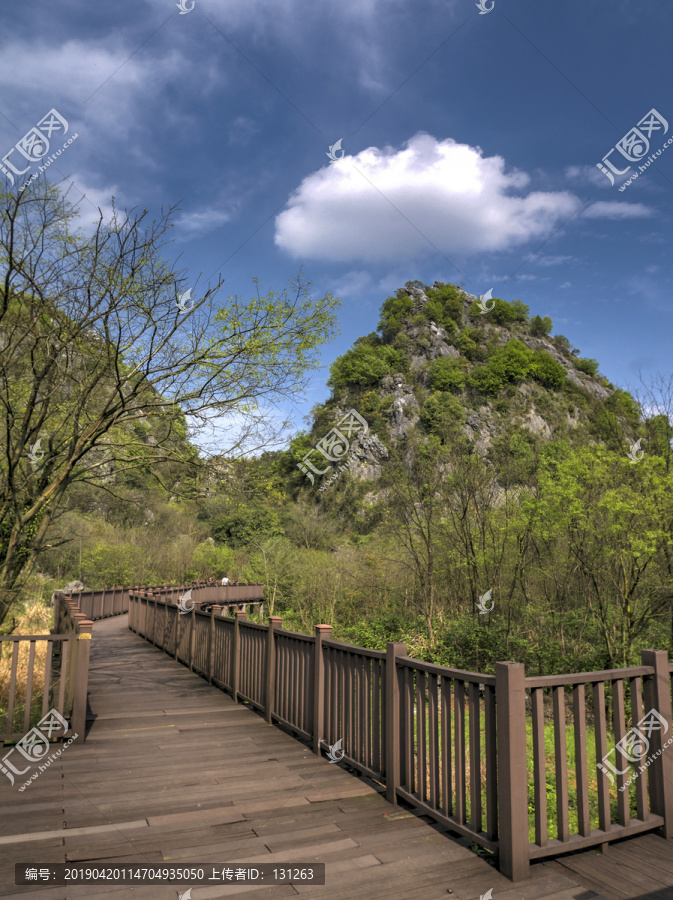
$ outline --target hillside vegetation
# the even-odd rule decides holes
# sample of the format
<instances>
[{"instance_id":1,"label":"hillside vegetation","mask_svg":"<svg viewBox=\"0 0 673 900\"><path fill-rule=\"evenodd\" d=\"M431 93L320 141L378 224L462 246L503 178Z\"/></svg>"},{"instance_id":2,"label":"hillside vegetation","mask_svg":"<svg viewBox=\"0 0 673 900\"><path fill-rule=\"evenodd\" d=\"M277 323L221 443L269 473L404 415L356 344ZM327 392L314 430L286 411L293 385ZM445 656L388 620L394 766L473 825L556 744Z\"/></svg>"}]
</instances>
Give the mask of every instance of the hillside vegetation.
<instances>
[{"instance_id":1,"label":"hillside vegetation","mask_svg":"<svg viewBox=\"0 0 673 900\"><path fill-rule=\"evenodd\" d=\"M526 304L495 299L485 305L452 284L410 282L382 303L379 330L359 340L331 365L328 400L314 409L312 430L295 435L287 450L245 459L220 458L195 476L188 494L135 477L132 502L114 500L80 487L51 533L52 547L41 554L38 566L49 579L80 578L89 588L123 582L181 580L223 574L266 583L266 613L283 615L285 627L308 631L319 621L333 624L336 638L381 649L388 640L406 640L410 653L437 662L489 672L497 659L523 661L532 675L634 664L642 647L670 648L673 631L673 505L670 419L664 390L643 410L632 394L607 382L596 360L581 357L548 317L530 316ZM368 431L348 435L348 446L331 441L332 461L312 450L352 408L367 422ZM301 464L307 458L326 473L311 482Z\"/></svg>"}]
</instances>

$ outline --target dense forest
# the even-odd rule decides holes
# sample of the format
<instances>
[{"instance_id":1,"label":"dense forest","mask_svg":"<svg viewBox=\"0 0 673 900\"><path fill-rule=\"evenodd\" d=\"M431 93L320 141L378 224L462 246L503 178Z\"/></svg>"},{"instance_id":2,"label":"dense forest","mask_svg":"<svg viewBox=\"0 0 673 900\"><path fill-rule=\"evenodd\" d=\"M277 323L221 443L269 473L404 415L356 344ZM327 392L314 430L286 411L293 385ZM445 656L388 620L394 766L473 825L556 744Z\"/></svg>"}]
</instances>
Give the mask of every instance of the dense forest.
<instances>
[{"instance_id":1,"label":"dense forest","mask_svg":"<svg viewBox=\"0 0 673 900\"><path fill-rule=\"evenodd\" d=\"M471 297L456 285L415 281L383 300L378 331L362 337L331 365L328 400L314 409L311 431L296 434L284 451L224 454L206 460L189 441L185 406L172 402L128 358L138 341L116 345L97 320L61 351L52 342L17 350L3 370L5 417L11 402L30 403L7 374L56 363L62 377L53 387L50 424L72 420L72 400L79 402L80 435L91 434L98 415L104 442L82 443L65 488L51 492L44 512L18 537L17 583L2 630L10 631L18 616L73 578L92 588L131 583L183 582L212 576L264 582L267 614L283 615L285 627L309 633L318 621L333 624L336 638L378 649L390 640L405 640L413 656L490 673L496 660L521 660L531 674L616 667L636 662L642 647L670 648L673 637L673 474L671 470L671 379L662 376L644 383L638 397L607 382L596 360L581 357L548 317L532 316L523 302ZM67 331L74 318L53 302L51 317L33 311L35 296L6 289L1 333L6 347L17 330L45 319ZM267 298L270 313L246 351L258 361L277 352L259 340L292 308L298 335L312 316L310 305L282 307ZM102 417L113 372L125 371L122 409L132 395L136 408L132 419ZM21 489L23 510L37 508L41 474L35 462ZM95 389L80 398L76 385L104 356L110 366ZM6 502L0 532L5 558L18 531ZM322 338L328 338L334 302L330 296L317 308ZM263 304L255 301L225 317L228 327L254 315ZM3 458L5 502L14 470L9 452ZM210 362L221 345L210 343L199 359ZM288 365L286 389L298 373ZM230 371L237 358L228 357L221 371ZM251 389L268 386L259 376Z\"/></svg>"}]
</instances>

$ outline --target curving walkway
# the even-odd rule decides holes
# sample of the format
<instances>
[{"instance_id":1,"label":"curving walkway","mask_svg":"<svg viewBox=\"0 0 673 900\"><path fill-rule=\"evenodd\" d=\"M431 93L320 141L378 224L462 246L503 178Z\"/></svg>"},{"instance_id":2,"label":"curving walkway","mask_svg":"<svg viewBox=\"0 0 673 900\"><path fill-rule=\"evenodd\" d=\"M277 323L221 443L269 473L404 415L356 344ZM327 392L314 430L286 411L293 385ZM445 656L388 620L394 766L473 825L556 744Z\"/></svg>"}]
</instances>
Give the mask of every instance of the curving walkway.
<instances>
[{"instance_id":1,"label":"curving walkway","mask_svg":"<svg viewBox=\"0 0 673 900\"><path fill-rule=\"evenodd\" d=\"M662 881L664 893L600 893L600 870L581 873L558 862L533 866L531 881L515 886L482 859L418 815L388 803L374 785L313 754L306 746L264 720L127 630L127 615L95 622L89 685L90 728L86 742L73 744L22 793L5 778L0 779L0 896L40 897L49 900L122 894L139 898L176 898L190 886L21 887L14 885L14 862L46 863L67 861L152 864L325 862L326 886L193 886L190 900L221 897L282 898L299 896L335 900L448 900L476 900L492 889L492 900L614 900L618 897L673 899L673 891ZM633 854L640 841L648 842L651 855L658 841L666 847L673 873L673 854L662 839L649 836L628 842ZM577 854L572 861L590 857L604 862L619 850L613 847L605 854ZM660 876L668 879L662 857ZM660 871L650 864L647 875Z\"/></svg>"}]
</instances>

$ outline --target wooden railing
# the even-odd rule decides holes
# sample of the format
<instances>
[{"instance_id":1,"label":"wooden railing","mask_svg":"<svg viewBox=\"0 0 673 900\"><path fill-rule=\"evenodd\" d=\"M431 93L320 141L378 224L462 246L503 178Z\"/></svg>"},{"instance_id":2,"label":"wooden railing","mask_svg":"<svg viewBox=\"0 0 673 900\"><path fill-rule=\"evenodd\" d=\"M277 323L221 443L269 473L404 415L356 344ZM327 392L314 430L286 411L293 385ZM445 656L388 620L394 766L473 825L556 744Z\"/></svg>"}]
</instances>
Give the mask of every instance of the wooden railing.
<instances>
[{"instance_id":1,"label":"wooden railing","mask_svg":"<svg viewBox=\"0 0 673 900\"><path fill-rule=\"evenodd\" d=\"M187 585L176 586L172 585L155 586L115 587L99 591L80 591L68 592L61 590L54 592L52 599L55 606L67 597L75 600L84 614L92 621L127 613L129 609L129 590L150 590L175 602L188 590L192 590L191 601L198 605L216 601L227 607L251 604L258 606L263 613L263 585L258 583L247 584L232 584L224 586L219 583L205 582L193 582Z\"/></svg>"},{"instance_id":2,"label":"wooden railing","mask_svg":"<svg viewBox=\"0 0 673 900\"><path fill-rule=\"evenodd\" d=\"M64 600L59 606L53 633L46 635L12 635L0 637L0 648L11 647L11 668L7 695L1 698L5 722L3 741L17 741L53 708L70 724L68 730L57 737L62 738L77 734L79 739L84 739L92 623L73 600ZM17 718L23 721L20 729L14 725ZM23 703L23 717L18 711ZM28 648L27 660L23 648ZM21 667L21 678L16 677Z\"/></svg>"},{"instance_id":3,"label":"wooden railing","mask_svg":"<svg viewBox=\"0 0 673 900\"><path fill-rule=\"evenodd\" d=\"M129 628L216 685L259 710L269 723L285 725L312 744L316 754L325 750L384 785L392 803L401 798L478 845L498 853L501 871L514 881L528 877L530 861L652 830L673 838L673 747L665 753L665 741L671 738L671 693L673 669L664 651L642 651L642 666L600 672L527 678L522 663L497 662L495 675L489 676L426 663L407 656L405 644L389 643L385 653L332 641L331 626L317 625L314 637L282 630L280 617L271 617L268 627L246 622L244 611L227 618L217 606L211 614L194 609L188 616L155 592L130 592ZM652 709L658 713L661 729L648 734L650 763L630 788L626 783L633 771L618 775L614 786L597 766L631 732ZM548 769L554 775L556 835L549 837L547 797ZM545 751L545 736L553 743L553 754ZM571 809L578 822L571 830ZM573 691L566 704L566 687Z\"/></svg>"}]
</instances>

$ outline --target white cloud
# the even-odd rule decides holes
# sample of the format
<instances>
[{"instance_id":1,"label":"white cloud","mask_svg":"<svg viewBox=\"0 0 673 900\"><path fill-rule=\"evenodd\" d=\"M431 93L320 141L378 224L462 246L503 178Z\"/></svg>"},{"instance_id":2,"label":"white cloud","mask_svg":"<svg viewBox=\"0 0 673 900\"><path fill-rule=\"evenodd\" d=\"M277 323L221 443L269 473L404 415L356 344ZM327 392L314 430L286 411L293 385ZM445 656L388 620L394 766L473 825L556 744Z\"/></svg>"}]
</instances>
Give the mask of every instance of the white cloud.
<instances>
[{"instance_id":1,"label":"white cloud","mask_svg":"<svg viewBox=\"0 0 673 900\"><path fill-rule=\"evenodd\" d=\"M609 188L613 186L607 177L595 166L584 165L580 166L569 166L565 171L566 178L574 183L583 184L589 183L595 186L603 188Z\"/></svg>"},{"instance_id":2,"label":"white cloud","mask_svg":"<svg viewBox=\"0 0 673 900\"><path fill-rule=\"evenodd\" d=\"M86 183L86 176L78 176L68 179L63 183L62 190L67 193L68 200L74 204L81 215L76 223L90 233L98 222L102 213L105 223L111 223L113 216L112 197L118 197L118 188L114 186L101 189L92 187ZM124 213L120 212L119 217L123 219Z\"/></svg>"},{"instance_id":3,"label":"white cloud","mask_svg":"<svg viewBox=\"0 0 673 900\"><path fill-rule=\"evenodd\" d=\"M232 218L232 214L219 208L211 207L182 214L177 218L175 223L176 227L183 231L185 239L189 239L198 235L212 231L218 228Z\"/></svg>"},{"instance_id":4,"label":"white cloud","mask_svg":"<svg viewBox=\"0 0 673 900\"><path fill-rule=\"evenodd\" d=\"M506 250L547 234L559 221L570 216L579 204L577 198L566 192L532 192L524 196L513 196L512 191L525 189L531 178L518 170L505 171L505 160L499 156L483 158L481 149L420 133L407 142L403 150L371 147L328 166L307 177L284 211L276 219L275 244L294 256L338 261L361 260L369 262L408 259L433 250L432 243L443 253L471 253Z\"/></svg>"},{"instance_id":5,"label":"white cloud","mask_svg":"<svg viewBox=\"0 0 673 900\"><path fill-rule=\"evenodd\" d=\"M538 256L533 256L530 261L535 263L541 266L546 267L563 264L573 260L573 256L569 255L542 255Z\"/></svg>"},{"instance_id":6,"label":"white cloud","mask_svg":"<svg viewBox=\"0 0 673 900\"><path fill-rule=\"evenodd\" d=\"M72 40L57 45L37 38L34 42L6 41L0 46L0 83L5 97L13 101L7 115L16 128L16 138L20 137L53 106L69 121L71 130L78 130L90 151L95 141L108 147L111 139L120 140L138 126L132 104L147 104L147 98L159 94L167 82L185 77L185 59L177 49L161 55L133 54L133 48L122 46L120 41L110 40L111 46L96 46L93 42Z\"/></svg>"},{"instance_id":7,"label":"white cloud","mask_svg":"<svg viewBox=\"0 0 673 900\"><path fill-rule=\"evenodd\" d=\"M638 203L627 203L619 201L598 201L591 204L583 211L582 216L589 219L603 218L618 220L649 217L655 212L644 204Z\"/></svg>"}]
</instances>

